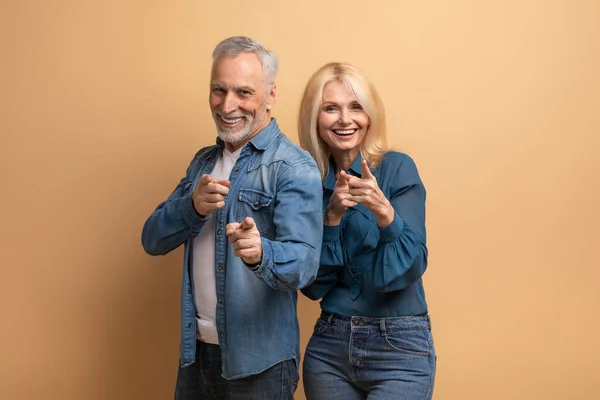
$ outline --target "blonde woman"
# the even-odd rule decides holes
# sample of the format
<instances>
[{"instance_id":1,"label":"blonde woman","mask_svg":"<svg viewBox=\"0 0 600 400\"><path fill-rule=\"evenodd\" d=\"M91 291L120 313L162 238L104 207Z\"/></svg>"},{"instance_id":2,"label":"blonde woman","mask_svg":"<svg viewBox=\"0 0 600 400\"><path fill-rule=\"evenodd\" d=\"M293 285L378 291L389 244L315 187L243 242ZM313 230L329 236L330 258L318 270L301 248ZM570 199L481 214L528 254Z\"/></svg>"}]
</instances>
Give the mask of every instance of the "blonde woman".
<instances>
[{"instance_id":1,"label":"blonde woman","mask_svg":"<svg viewBox=\"0 0 600 400\"><path fill-rule=\"evenodd\" d=\"M349 64L329 63L318 70L308 81L301 104L299 116L299 137L301 146L313 156L320 170L323 182L324 232L319 273L315 281L301 291L312 300L320 299L322 312L306 350L303 371L304 386L308 400L399 399L431 399L435 380L436 358L422 279L427 266L425 215L426 192L413 160L406 154L388 150L386 143L386 128L384 107L374 87L358 69Z\"/></svg>"}]
</instances>

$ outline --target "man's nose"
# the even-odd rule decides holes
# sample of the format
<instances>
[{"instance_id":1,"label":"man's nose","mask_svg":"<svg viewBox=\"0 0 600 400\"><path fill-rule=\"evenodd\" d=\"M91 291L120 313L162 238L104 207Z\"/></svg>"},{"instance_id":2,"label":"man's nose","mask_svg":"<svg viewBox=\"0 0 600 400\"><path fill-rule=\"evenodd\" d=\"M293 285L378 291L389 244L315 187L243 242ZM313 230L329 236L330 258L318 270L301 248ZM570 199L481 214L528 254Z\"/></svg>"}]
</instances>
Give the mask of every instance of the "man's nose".
<instances>
[{"instance_id":1,"label":"man's nose","mask_svg":"<svg viewBox=\"0 0 600 400\"><path fill-rule=\"evenodd\" d=\"M238 108L238 104L237 99L234 93L230 91L226 95L224 99L221 107L221 111L225 114L228 114L234 111Z\"/></svg>"}]
</instances>

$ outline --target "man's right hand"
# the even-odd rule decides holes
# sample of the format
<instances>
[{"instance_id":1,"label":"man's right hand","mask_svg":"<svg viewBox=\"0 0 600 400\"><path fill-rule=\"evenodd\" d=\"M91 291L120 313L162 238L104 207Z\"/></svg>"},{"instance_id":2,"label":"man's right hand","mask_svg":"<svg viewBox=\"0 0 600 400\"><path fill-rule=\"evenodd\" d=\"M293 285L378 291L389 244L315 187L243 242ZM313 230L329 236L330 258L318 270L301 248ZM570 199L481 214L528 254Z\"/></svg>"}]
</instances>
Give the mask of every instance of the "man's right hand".
<instances>
[{"instance_id":1,"label":"man's right hand","mask_svg":"<svg viewBox=\"0 0 600 400\"><path fill-rule=\"evenodd\" d=\"M226 180L213 180L211 176L207 174L203 174L200 178L192 196L194 208L199 215L206 216L211 212L225 206L225 197L229 192L230 181Z\"/></svg>"}]
</instances>

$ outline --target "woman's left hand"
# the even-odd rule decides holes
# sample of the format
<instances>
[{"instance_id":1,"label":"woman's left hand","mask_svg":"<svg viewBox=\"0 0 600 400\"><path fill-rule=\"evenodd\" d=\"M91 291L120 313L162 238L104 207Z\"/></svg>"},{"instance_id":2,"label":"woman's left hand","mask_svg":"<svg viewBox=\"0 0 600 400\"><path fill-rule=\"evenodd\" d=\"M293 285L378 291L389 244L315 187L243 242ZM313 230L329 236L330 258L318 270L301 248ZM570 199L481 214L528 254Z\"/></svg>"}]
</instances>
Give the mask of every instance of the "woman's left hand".
<instances>
[{"instance_id":1,"label":"woman's left hand","mask_svg":"<svg viewBox=\"0 0 600 400\"><path fill-rule=\"evenodd\" d=\"M395 211L392 206L379 187L376 178L371 172L365 160L362 160L361 166L362 174L362 178L354 177L350 177L348 181L350 200L362 204L374 214L380 229L387 227L393 220L395 215Z\"/></svg>"}]
</instances>

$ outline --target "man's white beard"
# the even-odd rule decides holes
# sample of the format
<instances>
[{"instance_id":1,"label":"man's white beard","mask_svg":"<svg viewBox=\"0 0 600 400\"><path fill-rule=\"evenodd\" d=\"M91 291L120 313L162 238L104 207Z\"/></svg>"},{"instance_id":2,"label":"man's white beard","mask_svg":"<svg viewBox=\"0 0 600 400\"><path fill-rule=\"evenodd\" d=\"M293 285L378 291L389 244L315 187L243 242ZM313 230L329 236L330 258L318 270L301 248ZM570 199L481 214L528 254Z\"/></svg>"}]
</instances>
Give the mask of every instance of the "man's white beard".
<instances>
[{"instance_id":1,"label":"man's white beard","mask_svg":"<svg viewBox=\"0 0 600 400\"><path fill-rule=\"evenodd\" d=\"M217 120L216 122L217 132L219 137L225 142L234 143L232 144L243 142L248 139L257 128L267 117L268 113L265 111L259 118L253 119L247 116L244 116L244 124L242 128L223 128ZM220 115L217 115L216 118L220 119Z\"/></svg>"}]
</instances>

